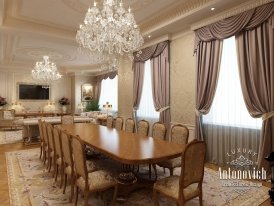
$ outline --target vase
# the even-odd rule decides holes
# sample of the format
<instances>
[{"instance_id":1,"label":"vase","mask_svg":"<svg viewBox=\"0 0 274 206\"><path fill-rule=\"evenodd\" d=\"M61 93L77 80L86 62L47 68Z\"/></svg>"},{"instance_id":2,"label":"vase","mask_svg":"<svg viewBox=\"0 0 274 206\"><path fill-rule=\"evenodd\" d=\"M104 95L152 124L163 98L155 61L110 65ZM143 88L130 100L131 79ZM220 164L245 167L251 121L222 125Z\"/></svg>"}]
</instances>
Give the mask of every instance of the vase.
<instances>
[{"instance_id":1,"label":"vase","mask_svg":"<svg viewBox=\"0 0 274 206\"><path fill-rule=\"evenodd\" d=\"M65 113L67 112L67 109L66 105L63 105L62 108L62 112Z\"/></svg>"}]
</instances>

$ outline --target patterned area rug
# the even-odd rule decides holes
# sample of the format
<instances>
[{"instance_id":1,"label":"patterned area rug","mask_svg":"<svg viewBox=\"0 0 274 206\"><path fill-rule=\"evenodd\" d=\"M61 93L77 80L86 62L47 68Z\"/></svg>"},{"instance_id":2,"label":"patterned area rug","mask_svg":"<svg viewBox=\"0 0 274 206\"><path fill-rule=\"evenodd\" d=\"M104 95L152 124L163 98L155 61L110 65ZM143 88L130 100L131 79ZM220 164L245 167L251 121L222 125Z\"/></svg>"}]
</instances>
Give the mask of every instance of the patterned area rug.
<instances>
[{"instance_id":1,"label":"patterned area rug","mask_svg":"<svg viewBox=\"0 0 274 206\"><path fill-rule=\"evenodd\" d=\"M68 186L67 189L66 194L62 194L62 190L58 187L60 179L55 183L51 174L47 172L45 167L39 158L40 149L33 149L29 150L23 150L15 152L10 152L6 153L10 198L10 206L27 206L31 205L35 206L60 205L70 206L74 205L68 202L70 192ZM205 206L214 205L237 205L248 206L262 204L268 197L268 188L263 186L257 187L251 187L243 193L241 194L237 192L231 187L223 187L216 171L206 168L203 186L203 203ZM138 206L148 206L153 205L152 198L152 193L151 189L141 189L130 194L126 201L117 201L116 205L121 206L135 205ZM92 194L89 200L90 204L98 206L103 206L110 205L113 190L109 190L100 195L96 194ZM101 159L94 162L99 168L101 164L107 165L109 169L116 167L112 160L107 159L101 160ZM176 204L169 199L161 198L160 203L161 206L173 206ZM190 201L185 205L190 206L198 205L198 197ZM157 168L159 178L166 176L168 172L165 175L162 168ZM145 167L141 167L141 174L147 174L147 166ZM83 198L79 194L78 203L83 203ZM180 169L175 170L175 174L180 174Z\"/></svg>"},{"instance_id":2,"label":"patterned area rug","mask_svg":"<svg viewBox=\"0 0 274 206\"><path fill-rule=\"evenodd\" d=\"M23 130L1 130L0 133L0 145L3 144L9 144L13 143L22 142L23 140L22 134Z\"/></svg>"}]
</instances>

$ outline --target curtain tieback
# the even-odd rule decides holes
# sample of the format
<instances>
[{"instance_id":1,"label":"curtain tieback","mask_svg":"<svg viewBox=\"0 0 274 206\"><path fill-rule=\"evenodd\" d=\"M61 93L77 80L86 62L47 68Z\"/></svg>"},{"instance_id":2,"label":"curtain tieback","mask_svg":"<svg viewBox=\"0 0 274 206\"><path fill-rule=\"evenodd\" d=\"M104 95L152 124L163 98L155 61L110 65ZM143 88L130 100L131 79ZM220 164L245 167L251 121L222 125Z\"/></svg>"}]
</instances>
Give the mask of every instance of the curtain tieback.
<instances>
[{"instance_id":1,"label":"curtain tieback","mask_svg":"<svg viewBox=\"0 0 274 206\"><path fill-rule=\"evenodd\" d=\"M195 112L196 116L200 116L201 114L199 110L197 109L195 109Z\"/></svg>"},{"instance_id":2,"label":"curtain tieback","mask_svg":"<svg viewBox=\"0 0 274 206\"><path fill-rule=\"evenodd\" d=\"M269 112L262 115L262 119L263 121L268 119L274 116L274 111L270 112Z\"/></svg>"},{"instance_id":3,"label":"curtain tieback","mask_svg":"<svg viewBox=\"0 0 274 206\"><path fill-rule=\"evenodd\" d=\"M168 109L170 109L170 106L166 106L166 107L161 108L155 111L159 112L162 112Z\"/></svg>"}]
</instances>

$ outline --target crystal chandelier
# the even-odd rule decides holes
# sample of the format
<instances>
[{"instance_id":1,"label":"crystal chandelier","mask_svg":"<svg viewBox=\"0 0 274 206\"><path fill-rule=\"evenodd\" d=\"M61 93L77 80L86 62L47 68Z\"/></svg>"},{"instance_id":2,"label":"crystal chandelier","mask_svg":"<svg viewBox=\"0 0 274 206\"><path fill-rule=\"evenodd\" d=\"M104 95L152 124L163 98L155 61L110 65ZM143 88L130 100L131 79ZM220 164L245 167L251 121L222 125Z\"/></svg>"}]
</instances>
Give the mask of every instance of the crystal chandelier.
<instances>
[{"instance_id":1,"label":"crystal chandelier","mask_svg":"<svg viewBox=\"0 0 274 206\"><path fill-rule=\"evenodd\" d=\"M142 46L144 42L143 38L140 33L138 26L137 26L132 12L130 7L127 12L123 5L122 0L113 0L104 0L102 9L98 9L96 2L94 2L94 6L88 9L84 20L84 24L80 25L80 28L77 32L76 36L76 40L83 48L87 49L92 52L99 52L103 55L122 55L126 53L131 57L133 52L137 50Z\"/></svg>"},{"instance_id":2,"label":"crystal chandelier","mask_svg":"<svg viewBox=\"0 0 274 206\"><path fill-rule=\"evenodd\" d=\"M32 71L32 78L42 83L49 84L47 83L53 82L61 78L62 76L58 71L55 63L49 61L49 56L43 56L43 61L37 62L36 63L33 70Z\"/></svg>"}]
</instances>

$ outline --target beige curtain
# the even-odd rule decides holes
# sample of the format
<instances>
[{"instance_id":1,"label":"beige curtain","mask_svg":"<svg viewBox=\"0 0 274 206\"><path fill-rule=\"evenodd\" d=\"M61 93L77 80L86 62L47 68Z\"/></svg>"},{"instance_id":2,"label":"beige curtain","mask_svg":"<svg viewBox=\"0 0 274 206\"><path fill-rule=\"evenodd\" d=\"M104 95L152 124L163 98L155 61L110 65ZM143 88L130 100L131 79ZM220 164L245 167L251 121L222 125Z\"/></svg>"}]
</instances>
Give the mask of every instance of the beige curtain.
<instances>
[{"instance_id":1,"label":"beige curtain","mask_svg":"<svg viewBox=\"0 0 274 206\"><path fill-rule=\"evenodd\" d=\"M167 124L169 124L170 120L169 101L170 103L169 89L170 91L169 84L169 56L168 52L169 46L169 41L165 41L160 43L143 49L139 52L135 52L134 54L133 73L134 71L133 88L133 117L136 123L136 112L138 109L142 92L144 71L144 65L146 60L151 59L152 61L152 76L154 75L154 78L152 77L152 86L156 92L153 95L155 110L159 110L165 107L169 108L160 113L160 119ZM164 92L160 94L161 88L166 87ZM162 99L159 98L159 95L163 95ZM158 87L160 92L156 91ZM169 85L163 85L167 83ZM166 76L162 75L165 73Z\"/></svg>"},{"instance_id":2,"label":"beige curtain","mask_svg":"<svg viewBox=\"0 0 274 206\"><path fill-rule=\"evenodd\" d=\"M263 117L263 123L261 132L258 162L260 167L269 168L269 163L263 158L270 154L270 152L274 151L274 118L272 113L274 110L274 37L273 33L274 29L274 14L272 10L272 16L266 21L252 30L247 30L240 33L236 36L239 67L240 73L241 85L246 106L249 112L252 117ZM264 117L267 113L271 114L266 119Z\"/></svg>"},{"instance_id":3,"label":"beige curtain","mask_svg":"<svg viewBox=\"0 0 274 206\"><path fill-rule=\"evenodd\" d=\"M261 114L273 111L273 92L274 88L273 81L273 59L273 21L274 1L262 6L249 10L240 14L220 21L199 29L195 31L196 36L195 45L195 49L197 61L196 100L196 138L203 139L201 124L201 114L206 114L210 108L216 87L218 73L221 43L216 43L235 34L238 40L238 48L241 76L241 84L246 87L243 91L244 98L248 109L254 117ZM274 137L273 130L273 123L268 123L274 119L265 120L262 133L259 160L261 166L263 161L263 156L273 149L272 140ZM261 25L266 21L271 22L272 26L270 33L266 30L261 29L252 35L248 31ZM239 42L242 34L247 36L242 42L241 46ZM258 50L255 56L252 54L258 47ZM263 81L264 89L260 84L261 79ZM255 84L260 89L255 89ZM250 47L253 47L253 51L250 51ZM244 80L244 75L248 80ZM268 92L263 92L265 88ZM272 46L266 45L271 43ZM262 98L258 102L258 98ZM253 105L251 109L249 105ZM253 70L250 74L247 73ZM249 103L247 99L251 100ZM272 126L265 126L271 124ZM270 94L270 96L264 96ZM259 95L257 97L253 95ZM265 162L263 166L267 164Z\"/></svg>"},{"instance_id":4,"label":"beige curtain","mask_svg":"<svg viewBox=\"0 0 274 206\"><path fill-rule=\"evenodd\" d=\"M96 82L95 95L95 99L99 101L101 92L101 83L103 79L108 79L106 78L114 79L116 76L117 74L118 76L117 71L115 71L113 72L108 73L101 75L97 76Z\"/></svg>"},{"instance_id":5,"label":"beige curtain","mask_svg":"<svg viewBox=\"0 0 274 206\"><path fill-rule=\"evenodd\" d=\"M169 128L170 120L170 106L169 108L170 102L170 79L169 58L169 47L166 45L165 49L163 51L159 56L152 58L151 62L152 82L152 91L155 110L160 112L160 116L159 121L165 123L166 127Z\"/></svg>"},{"instance_id":6,"label":"beige curtain","mask_svg":"<svg viewBox=\"0 0 274 206\"><path fill-rule=\"evenodd\" d=\"M201 114L207 114L209 111L212 104L217 85L219 71L221 55L222 47L222 40L214 40L207 42L200 42L200 43L197 49L196 66L196 122L195 137L200 140L204 140L202 129L202 118Z\"/></svg>"}]
</instances>

